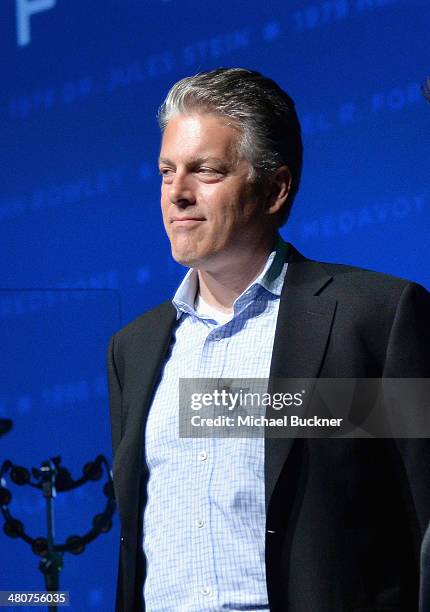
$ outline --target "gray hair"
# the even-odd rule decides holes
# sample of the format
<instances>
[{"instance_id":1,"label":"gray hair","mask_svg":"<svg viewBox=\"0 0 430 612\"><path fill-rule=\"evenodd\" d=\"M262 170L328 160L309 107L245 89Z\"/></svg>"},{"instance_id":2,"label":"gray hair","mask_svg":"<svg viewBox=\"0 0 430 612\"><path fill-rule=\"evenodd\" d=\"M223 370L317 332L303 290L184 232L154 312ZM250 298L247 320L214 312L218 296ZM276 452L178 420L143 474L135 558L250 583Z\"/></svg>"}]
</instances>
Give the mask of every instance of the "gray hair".
<instances>
[{"instance_id":1,"label":"gray hair","mask_svg":"<svg viewBox=\"0 0 430 612\"><path fill-rule=\"evenodd\" d=\"M277 168L283 165L288 166L292 179L290 192L279 217L280 225L286 222L299 186L302 166L303 150L300 125L293 100L272 80L255 71L241 68L219 68L182 79L172 86L158 112L158 120L162 132L172 117L178 114L209 113L225 117L239 130L241 135L238 143L240 156L249 162L252 170L249 178L263 186Z\"/></svg>"}]
</instances>

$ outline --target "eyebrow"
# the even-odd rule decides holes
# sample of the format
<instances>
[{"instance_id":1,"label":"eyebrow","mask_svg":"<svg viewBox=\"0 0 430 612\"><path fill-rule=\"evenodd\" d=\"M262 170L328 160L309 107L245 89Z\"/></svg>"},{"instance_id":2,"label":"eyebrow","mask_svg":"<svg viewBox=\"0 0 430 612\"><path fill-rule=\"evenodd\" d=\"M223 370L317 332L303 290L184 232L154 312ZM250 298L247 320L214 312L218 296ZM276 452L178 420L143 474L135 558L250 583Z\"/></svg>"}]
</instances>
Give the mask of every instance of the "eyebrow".
<instances>
[{"instance_id":1,"label":"eyebrow","mask_svg":"<svg viewBox=\"0 0 430 612\"><path fill-rule=\"evenodd\" d=\"M192 165L198 165L203 163L214 162L219 164L226 165L226 160L221 159L216 157L209 156L207 157L202 157L191 159L189 163ZM172 161L167 158L160 157L158 161L160 162L158 163L163 163L172 165L176 165Z\"/></svg>"}]
</instances>

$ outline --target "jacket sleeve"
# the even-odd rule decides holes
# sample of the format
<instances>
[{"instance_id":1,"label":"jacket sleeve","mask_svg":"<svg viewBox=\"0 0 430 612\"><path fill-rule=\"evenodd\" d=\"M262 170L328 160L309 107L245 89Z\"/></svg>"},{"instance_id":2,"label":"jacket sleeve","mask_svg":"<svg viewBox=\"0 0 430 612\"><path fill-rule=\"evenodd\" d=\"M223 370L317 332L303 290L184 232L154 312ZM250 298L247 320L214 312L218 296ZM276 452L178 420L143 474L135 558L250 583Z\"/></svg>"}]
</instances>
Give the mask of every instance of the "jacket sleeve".
<instances>
[{"instance_id":1,"label":"jacket sleeve","mask_svg":"<svg viewBox=\"0 0 430 612\"><path fill-rule=\"evenodd\" d=\"M415 384L423 384L426 393L430 383L430 294L421 286L414 283L407 283L399 299L388 339L384 372L384 377L393 378L428 379ZM428 429L422 433L422 438L404 438L394 440L398 455L399 479L403 492L403 496L407 499L410 516L414 516L415 530L418 548L430 519L430 433ZM428 417L424 414L422 423L429 423ZM426 405L425 410L430 410L430 400ZM409 409L405 404L404 409Z\"/></svg>"},{"instance_id":2,"label":"jacket sleeve","mask_svg":"<svg viewBox=\"0 0 430 612\"><path fill-rule=\"evenodd\" d=\"M117 338L115 334L110 340L107 355L108 382L110 411L113 450L114 458L122 435L121 429L122 411L122 388L115 361L115 355L117 348ZM116 601L115 608L116 612L124 612L123 601L123 585L122 558L121 541L119 548L118 573L117 576Z\"/></svg>"},{"instance_id":3,"label":"jacket sleeve","mask_svg":"<svg viewBox=\"0 0 430 612\"><path fill-rule=\"evenodd\" d=\"M383 376L387 378L430 378L430 293L420 285L413 283L407 283L398 301L388 340Z\"/></svg>"},{"instance_id":4,"label":"jacket sleeve","mask_svg":"<svg viewBox=\"0 0 430 612\"><path fill-rule=\"evenodd\" d=\"M107 359L109 396L110 412L113 450L113 456L115 456L116 451L122 436L122 388L115 361L115 356L117 348L117 339L115 334L111 339L109 345Z\"/></svg>"}]
</instances>

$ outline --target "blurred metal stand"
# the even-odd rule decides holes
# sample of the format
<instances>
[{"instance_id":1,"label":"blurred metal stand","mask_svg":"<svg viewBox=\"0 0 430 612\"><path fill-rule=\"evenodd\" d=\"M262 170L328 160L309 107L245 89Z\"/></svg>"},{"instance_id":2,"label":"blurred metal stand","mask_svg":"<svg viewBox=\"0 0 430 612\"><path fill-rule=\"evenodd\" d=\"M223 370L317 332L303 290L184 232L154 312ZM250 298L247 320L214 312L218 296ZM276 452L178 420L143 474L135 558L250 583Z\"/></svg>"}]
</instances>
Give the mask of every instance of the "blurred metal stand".
<instances>
[{"instance_id":1,"label":"blurred metal stand","mask_svg":"<svg viewBox=\"0 0 430 612\"><path fill-rule=\"evenodd\" d=\"M76 554L83 553L87 544L95 539L100 535L109 531L112 526L112 517L116 508L111 471L106 458L102 455L98 455L95 460L84 464L83 475L74 481L68 469L61 465L61 457L54 457L41 463L41 467L29 469L22 466L16 466L9 460L5 460L0 470L0 509L5 521L3 529L7 536L14 538L20 538L29 544L33 552L42 558L38 566L44 577L47 592L59 591L59 574L63 566L63 556L65 552ZM94 516L91 529L82 536L70 535L64 544L55 544L54 513L54 500L57 494L75 489L91 481L96 481L101 479L104 470L108 479L103 487L103 492L107 499L103 512ZM6 485L6 477L8 473L12 482L19 486L28 485L41 491L46 502L47 537L33 538L26 533L23 523L12 516L9 506L13 497ZM3 432L8 431L12 426L11 422L5 423L2 419L0 425ZM48 605L48 610L56 612L58 607L53 600L52 605Z\"/></svg>"}]
</instances>

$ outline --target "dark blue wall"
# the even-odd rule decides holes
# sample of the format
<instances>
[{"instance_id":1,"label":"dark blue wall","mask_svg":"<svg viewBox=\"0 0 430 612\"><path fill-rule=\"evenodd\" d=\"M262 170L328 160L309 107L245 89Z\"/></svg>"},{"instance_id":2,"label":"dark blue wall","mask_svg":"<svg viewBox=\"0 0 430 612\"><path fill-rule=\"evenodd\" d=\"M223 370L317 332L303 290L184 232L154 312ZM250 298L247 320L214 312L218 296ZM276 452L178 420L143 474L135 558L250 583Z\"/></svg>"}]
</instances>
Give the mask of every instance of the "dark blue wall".
<instances>
[{"instance_id":1,"label":"dark blue wall","mask_svg":"<svg viewBox=\"0 0 430 612\"><path fill-rule=\"evenodd\" d=\"M429 193L430 107L420 95L420 85L430 71L428 44L430 5L427 0L310 0L202 2L195 0L120 0L45 0L45 10L30 16L27 33L25 13L35 8L34 0L2 0L0 7L0 236L1 252L0 307L0 415L14 419L14 431L0 440L0 461L7 457L18 463L33 465L58 453L77 477L84 463L101 452L110 455L106 386L104 380L104 352L110 333L149 307L171 296L185 270L171 261L159 210L159 181L156 165L159 143L155 113L170 85L180 77L222 65L253 67L278 81L296 101L304 132L305 166L302 185L291 220L282 233L308 256L367 267L416 280L430 288ZM117 554L118 520L114 531L93 543L82 557L66 557L62 587L72 592L72 610L112 610ZM43 589L35 558L22 541L13 541L0 533L0 589ZM84 532L92 517L105 503L98 484L58 500L58 537ZM43 503L32 491L14 489L12 509L36 536L44 533Z\"/></svg>"}]
</instances>

